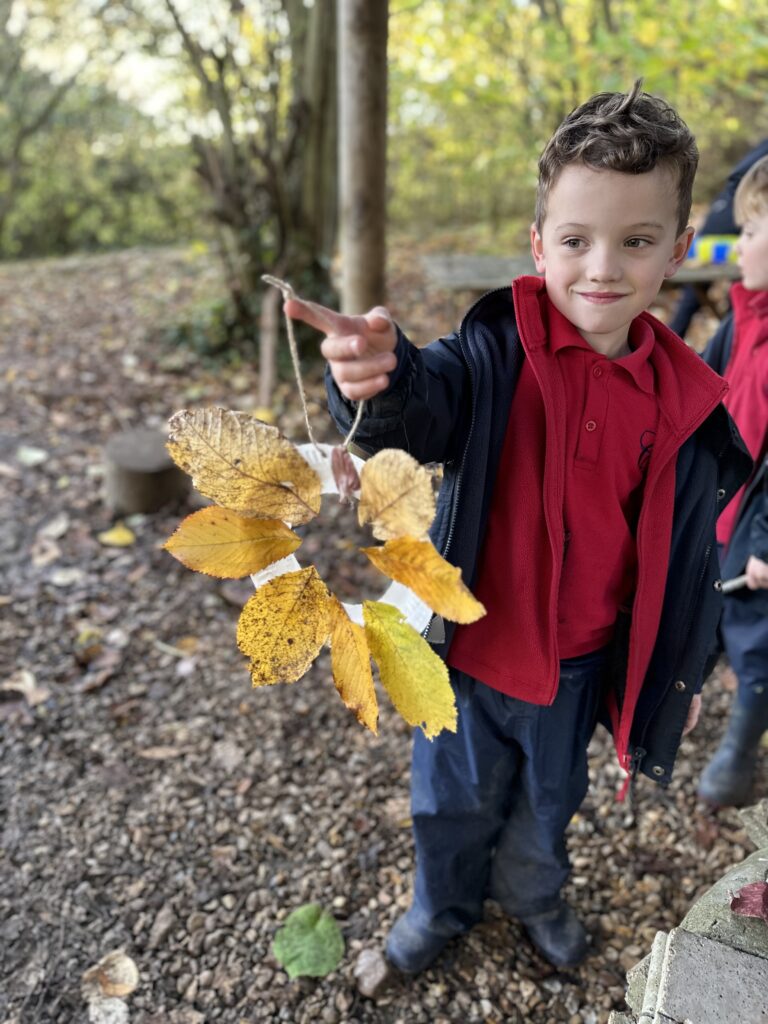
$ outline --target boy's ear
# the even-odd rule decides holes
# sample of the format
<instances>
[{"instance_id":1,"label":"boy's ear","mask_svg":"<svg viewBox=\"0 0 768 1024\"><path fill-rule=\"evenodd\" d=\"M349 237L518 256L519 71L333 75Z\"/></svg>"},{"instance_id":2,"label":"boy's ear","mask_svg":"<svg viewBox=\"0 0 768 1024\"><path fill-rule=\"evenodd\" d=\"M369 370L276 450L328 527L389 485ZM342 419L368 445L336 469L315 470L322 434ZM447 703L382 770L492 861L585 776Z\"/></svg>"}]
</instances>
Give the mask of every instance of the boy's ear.
<instances>
[{"instance_id":1,"label":"boy's ear","mask_svg":"<svg viewBox=\"0 0 768 1024\"><path fill-rule=\"evenodd\" d=\"M685 260L695 233L693 226L688 226L678 237L674 244L673 253L665 269L664 274L665 279L671 278L677 271Z\"/></svg>"},{"instance_id":2,"label":"boy's ear","mask_svg":"<svg viewBox=\"0 0 768 1024\"><path fill-rule=\"evenodd\" d=\"M541 274L545 272L545 260L543 250L542 239L534 221L531 225L530 232L532 254L537 272Z\"/></svg>"}]
</instances>

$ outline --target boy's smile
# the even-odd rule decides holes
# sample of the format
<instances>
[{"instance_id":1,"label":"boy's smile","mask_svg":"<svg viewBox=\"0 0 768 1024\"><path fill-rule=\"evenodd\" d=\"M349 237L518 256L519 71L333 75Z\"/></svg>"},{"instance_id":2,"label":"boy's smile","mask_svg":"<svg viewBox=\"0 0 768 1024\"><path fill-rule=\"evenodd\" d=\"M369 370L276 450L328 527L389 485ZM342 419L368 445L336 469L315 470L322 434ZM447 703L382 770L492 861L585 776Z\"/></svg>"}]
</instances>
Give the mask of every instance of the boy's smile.
<instances>
[{"instance_id":1,"label":"boy's smile","mask_svg":"<svg viewBox=\"0 0 768 1024\"><path fill-rule=\"evenodd\" d=\"M610 170L595 170L583 164L569 164L562 171L550 190L541 234L534 225L531 232L532 249L537 270L544 273L548 295L558 310L572 322L582 336L594 349L613 359L627 353L627 338L630 322L654 300L664 278L672 276L685 258L694 231L689 228L677 236L678 209L675 182L670 172L661 167L637 176Z\"/></svg>"}]
</instances>

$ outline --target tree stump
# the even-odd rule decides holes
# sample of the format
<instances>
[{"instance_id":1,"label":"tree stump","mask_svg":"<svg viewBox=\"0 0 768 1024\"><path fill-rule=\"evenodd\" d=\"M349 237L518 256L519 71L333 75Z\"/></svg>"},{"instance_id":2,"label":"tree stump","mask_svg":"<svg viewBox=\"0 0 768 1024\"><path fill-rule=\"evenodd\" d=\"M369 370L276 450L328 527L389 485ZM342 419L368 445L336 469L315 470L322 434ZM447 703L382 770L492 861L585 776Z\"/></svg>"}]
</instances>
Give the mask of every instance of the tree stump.
<instances>
[{"instance_id":1,"label":"tree stump","mask_svg":"<svg viewBox=\"0 0 768 1024\"><path fill-rule=\"evenodd\" d=\"M139 428L124 431L111 437L104 450L105 478L104 496L107 506L116 513L123 515L155 512L169 502L183 498L189 492L190 478L174 464L165 447L166 436L153 429Z\"/></svg>"}]
</instances>

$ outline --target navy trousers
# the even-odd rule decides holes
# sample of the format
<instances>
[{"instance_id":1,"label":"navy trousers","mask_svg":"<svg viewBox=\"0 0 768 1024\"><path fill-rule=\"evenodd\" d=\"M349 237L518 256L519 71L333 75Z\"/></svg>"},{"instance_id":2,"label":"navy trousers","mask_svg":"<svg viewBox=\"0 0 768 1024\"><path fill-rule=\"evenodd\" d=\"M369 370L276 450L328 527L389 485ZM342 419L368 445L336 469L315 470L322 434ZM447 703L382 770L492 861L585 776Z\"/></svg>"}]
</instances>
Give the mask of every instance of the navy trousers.
<instances>
[{"instance_id":1,"label":"navy trousers","mask_svg":"<svg viewBox=\"0 0 768 1024\"><path fill-rule=\"evenodd\" d=\"M415 925L439 935L456 935L469 929L481 919L484 899L493 897L509 915L522 918L554 908L570 869L564 838L567 825L582 802L588 789L587 746L594 730L604 680L606 652L600 651L562 662L557 699L547 708L511 698L458 671L450 670L458 709L457 733L444 732L430 742L416 729L412 765L412 810L416 857L413 913Z\"/></svg>"}]
</instances>

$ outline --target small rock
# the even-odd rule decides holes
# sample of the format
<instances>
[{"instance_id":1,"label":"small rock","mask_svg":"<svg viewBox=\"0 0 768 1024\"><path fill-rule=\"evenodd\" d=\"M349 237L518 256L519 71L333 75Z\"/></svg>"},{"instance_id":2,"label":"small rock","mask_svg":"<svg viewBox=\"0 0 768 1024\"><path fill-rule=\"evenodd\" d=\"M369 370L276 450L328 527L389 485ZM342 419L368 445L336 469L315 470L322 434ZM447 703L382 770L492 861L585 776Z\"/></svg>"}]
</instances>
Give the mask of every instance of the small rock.
<instances>
[{"instance_id":1,"label":"small rock","mask_svg":"<svg viewBox=\"0 0 768 1024\"><path fill-rule=\"evenodd\" d=\"M175 921L175 913L171 904L167 902L159 911L152 925L147 945L149 950L155 950L161 945L170 932L174 925Z\"/></svg>"},{"instance_id":2,"label":"small rock","mask_svg":"<svg viewBox=\"0 0 768 1024\"><path fill-rule=\"evenodd\" d=\"M363 949L359 955L355 964L354 975L358 989L363 996L374 999L383 992L392 976L391 968L382 954L379 950Z\"/></svg>"}]
</instances>

